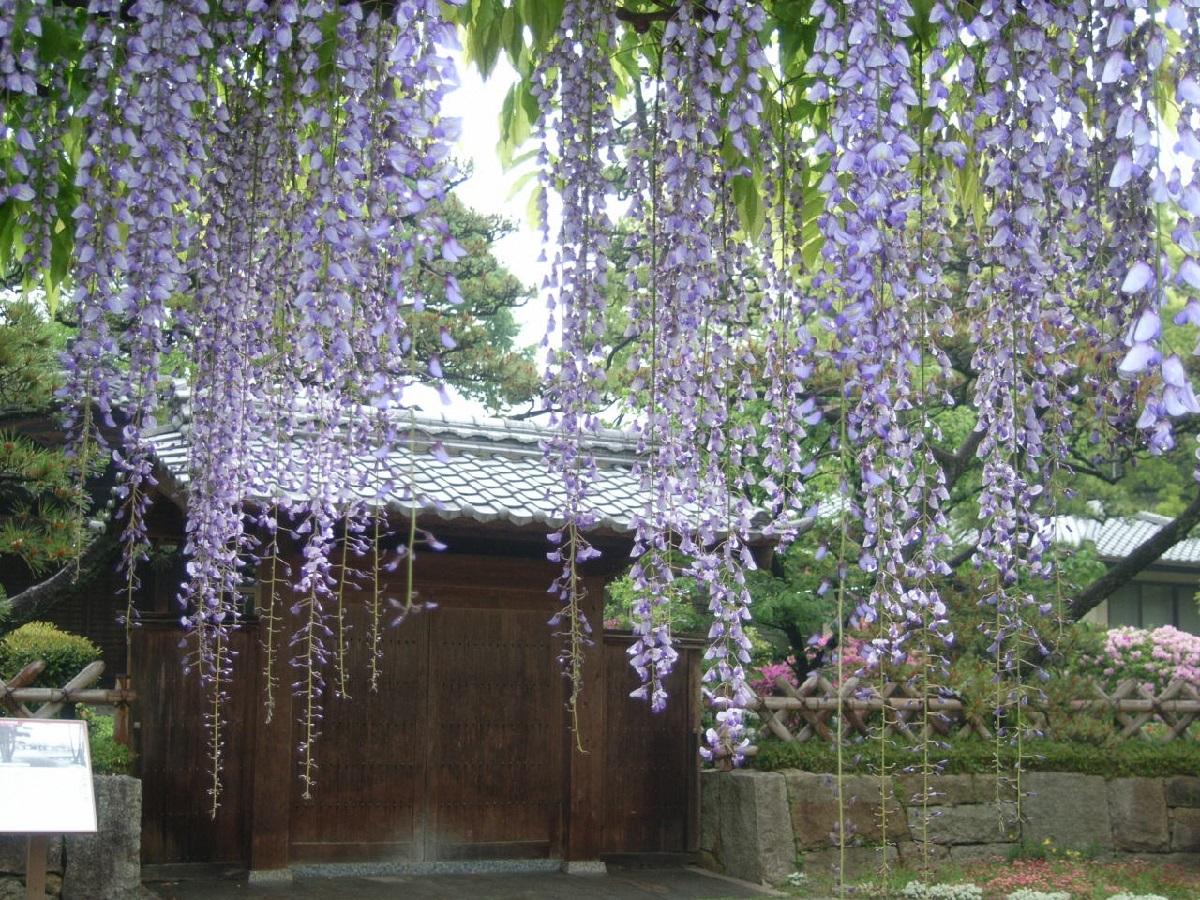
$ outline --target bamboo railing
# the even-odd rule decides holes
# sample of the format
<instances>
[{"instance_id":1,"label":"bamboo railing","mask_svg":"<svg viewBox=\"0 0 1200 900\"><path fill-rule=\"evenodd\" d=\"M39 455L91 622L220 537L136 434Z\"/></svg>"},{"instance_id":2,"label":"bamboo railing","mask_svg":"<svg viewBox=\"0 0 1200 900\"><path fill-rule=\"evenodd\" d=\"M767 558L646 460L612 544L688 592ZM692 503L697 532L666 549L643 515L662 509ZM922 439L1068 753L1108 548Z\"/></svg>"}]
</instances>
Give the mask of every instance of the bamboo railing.
<instances>
[{"instance_id":1,"label":"bamboo railing","mask_svg":"<svg viewBox=\"0 0 1200 900\"><path fill-rule=\"evenodd\" d=\"M45 668L45 661L37 660L27 665L8 682L0 678L0 706L5 714L18 717L47 719L57 717L66 704L111 705L115 706L114 738L128 747L130 740L129 705L136 697L126 677L117 677L118 687L111 689L98 689L92 687L104 672L104 662L98 661L89 664L61 688L29 687ZM27 707L27 703L42 704L33 712Z\"/></svg>"},{"instance_id":2,"label":"bamboo railing","mask_svg":"<svg viewBox=\"0 0 1200 900\"><path fill-rule=\"evenodd\" d=\"M823 676L811 676L798 689L781 677L775 681L778 696L759 698L753 708L766 728L783 741L836 740L834 715L842 714L844 735L878 736L881 726L885 733L914 742L973 734L990 739L997 722L991 703L983 713L957 696L923 696L914 686L892 682L885 683L882 691L872 683L849 677L839 689ZM1187 682L1173 681L1158 694L1133 680L1124 680L1110 694L1092 684L1093 696L1073 699L1059 705L1070 712L1113 715L1119 739L1137 738L1168 741L1187 737L1190 726L1200 718L1200 692ZM1040 706L1035 689L1023 696L1022 719L1028 729L1046 734L1049 722L1046 710Z\"/></svg>"}]
</instances>

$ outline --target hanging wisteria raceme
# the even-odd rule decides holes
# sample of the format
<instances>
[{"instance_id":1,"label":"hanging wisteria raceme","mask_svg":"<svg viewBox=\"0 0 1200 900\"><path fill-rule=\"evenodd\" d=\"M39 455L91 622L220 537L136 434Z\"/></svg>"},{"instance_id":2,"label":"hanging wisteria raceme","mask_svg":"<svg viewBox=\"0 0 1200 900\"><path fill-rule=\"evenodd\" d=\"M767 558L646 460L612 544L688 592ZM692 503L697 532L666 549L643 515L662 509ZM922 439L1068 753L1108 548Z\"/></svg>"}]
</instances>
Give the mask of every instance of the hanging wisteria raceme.
<instances>
[{"instance_id":1,"label":"hanging wisteria raceme","mask_svg":"<svg viewBox=\"0 0 1200 900\"><path fill-rule=\"evenodd\" d=\"M146 545L144 517L154 484L150 439L158 423L164 354L184 350L190 448L183 621L190 634L189 655L209 693L205 713L214 773L209 790L216 810L228 686L237 673L231 636L241 617L237 591L260 564L272 573L264 640L268 647L268 707L278 677L272 661L285 656L298 674L289 680L299 695L302 776L307 794L316 780L313 753L328 687L348 696L346 594L370 568L375 653L382 639L385 572L398 561L371 553L364 535L388 526L368 509L397 494L406 494L407 473L381 473L373 463L406 441L406 391L412 383L442 380L440 360L419 357L411 324L425 304L419 288L422 268L463 255L438 209L450 185L449 149L458 131L442 111L444 95L454 84L455 33L435 0L403 0L385 5L335 2L186 2L93 0L85 10L31 2L0 6L0 72L6 81L6 120L17 153L6 158L4 195L16 205L29 270L48 267L59 220L58 159L72 151L75 175L73 303L79 324L62 396L76 403L69 417L82 479L95 448L115 443L131 618L136 565ZM50 16L56 29L83 21L79 67L89 87L76 110L69 107L64 73L42 71L38 43ZM77 150L62 143L68 113L83 123ZM400 542L409 559L423 536L413 526ZM409 580L400 615L414 608ZM452 302L459 296L452 280L444 286Z\"/></svg>"},{"instance_id":2,"label":"hanging wisteria raceme","mask_svg":"<svg viewBox=\"0 0 1200 900\"><path fill-rule=\"evenodd\" d=\"M1196 115L1200 107L1200 84L1197 80L1195 58L1199 12L1194 5L1174 1L1163 6L1139 0L1120 2L1105 3L1094 40L1101 95L1106 101L1102 136L1117 148L1106 185L1116 196L1112 204L1113 270L1121 273L1120 292L1126 315L1116 317L1124 326L1120 335L1127 350L1117 370L1128 379L1143 376L1151 383L1136 421L1153 453L1162 453L1175 447L1171 419L1200 409L1176 348L1163 348L1161 317L1169 284L1175 283L1185 294L1200 291L1200 264L1190 218L1200 201L1194 181L1185 191L1181 162L1190 169L1200 157ZM1172 149L1175 161L1168 161L1164 115L1169 105L1176 107L1178 139ZM1200 324L1199 307L1193 302L1177 315L1177 323ZM1174 266L1167 248L1173 244L1181 253L1178 267ZM1183 210L1172 229L1168 207ZM1173 41L1181 49L1169 60L1169 46ZM1174 79L1163 70L1174 65ZM1173 96L1168 94L1168 82L1175 85Z\"/></svg>"},{"instance_id":3,"label":"hanging wisteria raceme","mask_svg":"<svg viewBox=\"0 0 1200 900\"><path fill-rule=\"evenodd\" d=\"M695 558L688 571L708 595L708 607L713 619L706 659L710 666L702 679L705 695L715 711L716 726L707 731L703 756L741 765L748 742L743 711L752 698L744 668L750 661L750 642L744 628L749 620L751 599L745 572L756 567L749 545L756 510L751 502L759 436L748 411L758 394L750 373L756 361L751 346L752 276L755 260L738 236L740 225L734 202L737 182L750 179L756 157L770 166L770 146L759 142L764 123L760 71L766 63L758 39L766 18L760 7L723 0L701 23L709 41L716 45L715 66L720 81L710 83L717 121L723 122L727 137L718 168L719 188L713 265L714 289L705 299L703 353L698 355L697 446L702 448L700 463L701 486Z\"/></svg>"},{"instance_id":4,"label":"hanging wisteria raceme","mask_svg":"<svg viewBox=\"0 0 1200 900\"><path fill-rule=\"evenodd\" d=\"M790 132L783 120L787 110L781 103L779 123L772 123L777 166L764 170L764 189L768 199L763 231L763 263L768 282L763 321L767 330L763 356L766 408L760 422L763 476L758 486L764 493L772 521L764 530L777 539L779 551L784 553L806 522L813 522L817 512L806 489L808 477L815 471L815 463L803 452L810 430L822 421L822 412L808 388L817 355L816 340L808 325L816 316L816 298L797 283L804 268L803 244L811 199L821 197L809 180L809 168L798 141Z\"/></svg>"},{"instance_id":5,"label":"hanging wisteria raceme","mask_svg":"<svg viewBox=\"0 0 1200 900\"><path fill-rule=\"evenodd\" d=\"M923 261L916 259L921 232L909 228L921 208L914 177L921 147L910 133L910 120L918 118L920 70L914 66L905 43L911 9L904 1L893 4L849 4L842 28L829 30L807 68L826 76L811 93L831 103L830 128L817 145L831 158L825 179L826 209L819 221L826 241L822 252L831 272L841 273L834 283L818 277L817 286L825 289L823 311L842 357L839 450L847 470L852 451L858 484L848 481L856 501L841 514L856 513L855 531L861 533L858 567L872 576L870 593L861 598L853 620L868 638L863 653L882 690L891 669L906 659L911 634L923 641L929 628L944 628L944 616L929 615L941 602L927 591L935 549L922 546L921 518L939 509L940 468L924 446L923 419L913 417L916 372L923 371L929 331L920 314L920 282L906 275ZM880 775L881 811L890 808L887 776L895 766L884 717L874 742L873 766ZM882 842L886 843L890 822L885 812L878 823ZM839 548L840 566L845 567L845 539Z\"/></svg>"},{"instance_id":6,"label":"hanging wisteria raceme","mask_svg":"<svg viewBox=\"0 0 1200 900\"><path fill-rule=\"evenodd\" d=\"M578 565L600 554L585 537L598 521L588 502L588 487L595 477L595 463L586 447L587 436L597 430L605 389L605 347L609 245L613 231L606 207L611 189L605 168L614 160L610 55L617 24L610 8L583 0L567 0L554 47L545 56L539 100L543 110L541 153L548 162L552 150L546 145L552 132L555 139L554 164L543 167L544 189L558 189L562 202L556 249L548 281L548 338L558 332L559 344L548 352L547 398L557 432L545 449L552 464L563 477L562 528L549 537L554 546L547 556L563 568L551 588L563 606L550 621L563 643L559 658L569 685L567 706L575 716L583 683L582 666L592 629L583 608L586 593Z\"/></svg>"},{"instance_id":7,"label":"hanging wisteria raceme","mask_svg":"<svg viewBox=\"0 0 1200 900\"><path fill-rule=\"evenodd\" d=\"M642 196L637 203L642 266L647 267L645 293L634 305L626 335L637 341L629 366L641 375L636 383L645 398L638 422L642 480L652 499L637 523L631 576L636 592L630 661L642 684L632 695L649 702L652 711L662 711L668 698L664 683L678 659L671 634L670 605L680 592L678 574L686 563L683 544L691 530L689 507L694 508L700 478L694 441L695 342L699 335L699 295L716 287L713 283L711 236L706 227L716 213L717 178L712 86L716 79L710 58L703 51L700 24L685 10L668 22L664 36L662 68L654 104L654 121L642 139L650 142L648 158L640 159Z\"/></svg>"},{"instance_id":8,"label":"hanging wisteria raceme","mask_svg":"<svg viewBox=\"0 0 1200 900\"><path fill-rule=\"evenodd\" d=\"M748 179L763 122L759 71L765 63L757 42L764 19L762 10L724 1L702 15L683 7L666 25L661 71L650 115L642 117L630 156L633 189L630 287L636 293L626 337L637 342L629 364L634 373L644 480L652 499L637 525L632 576L636 591L631 662L643 685L633 693L660 711L668 700L664 682L678 657L671 636L670 607L686 577L706 596L713 620L703 689L717 712L716 726L707 732L706 758L740 761L746 745L742 708L752 699L742 668L749 660L749 644L743 628L749 617L744 568L755 566L747 544L752 519L747 489L754 479L747 464L756 443L747 415L734 416L754 394L749 374L747 249L736 236L735 179ZM720 133L727 127L729 143L723 150Z\"/></svg>"}]
</instances>

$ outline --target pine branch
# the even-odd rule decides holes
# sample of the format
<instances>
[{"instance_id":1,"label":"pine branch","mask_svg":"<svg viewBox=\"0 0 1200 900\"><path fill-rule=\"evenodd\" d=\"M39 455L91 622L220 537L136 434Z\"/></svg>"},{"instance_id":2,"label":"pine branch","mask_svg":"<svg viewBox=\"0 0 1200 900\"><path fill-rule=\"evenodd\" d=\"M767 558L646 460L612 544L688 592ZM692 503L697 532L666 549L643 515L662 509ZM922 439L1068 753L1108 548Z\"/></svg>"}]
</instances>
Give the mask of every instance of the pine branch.
<instances>
[{"instance_id":1,"label":"pine branch","mask_svg":"<svg viewBox=\"0 0 1200 900\"><path fill-rule=\"evenodd\" d=\"M89 572L105 564L115 544L111 536L107 530L97 533L82 550L78 560L71 560L49 577L8 598L13 615L22 619L55 603L77 582L76 574Z\"/></svg>"}]
</instances>

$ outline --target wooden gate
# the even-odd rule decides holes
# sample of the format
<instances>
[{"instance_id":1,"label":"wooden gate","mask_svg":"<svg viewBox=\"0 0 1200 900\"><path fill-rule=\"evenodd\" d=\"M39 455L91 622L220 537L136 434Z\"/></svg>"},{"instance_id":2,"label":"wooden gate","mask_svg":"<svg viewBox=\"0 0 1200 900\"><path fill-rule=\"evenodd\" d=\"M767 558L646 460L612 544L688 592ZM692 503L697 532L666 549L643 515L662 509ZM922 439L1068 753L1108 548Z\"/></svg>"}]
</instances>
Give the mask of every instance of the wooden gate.
<instances>
[{"instance_id":1,"label":"wooden gate","mask_svg":"<svg viewBox=\"0 0 1200 900\"><path fill-rule=\"evenodd\" d=\"M363 604L354 604L350 648L355 679L351 682L350 699L329 702L318 748L319 769L313 799L305 801L297 784L292 790L290 858L293 862L384 860L431 861L466 858L546 858L560 854L562 787L562 695L547 622L551 607L539 596L543 609L520 609L520 598L506 598L503 606L481 590L472 596L442 594L437 611L417 617L388 632L379 694L369 694L362 675L367 669L367 621Z\"/></svg>"},{"instance_id":2,"label":"wooden gate","mask_svg":"<svg viewBox=\"0 0 1200 900\"><path fill-rule=\"evenodd\" d=\"M662 713L652 713L645 702L628 697L639 683L628 661L627 649L632 642L632 636L611 633L604 636L605 703L604 836L602 847L605 853L683 853L698 849L699 827L699 756L701 700L699 679L702 648L700 641L675 639L680 659L664 683L670 699Z\"/></svg>"},{"instance_id":3,"label":"wooden gate","mask_svg":"<svg viewBox=\"0 0 1200 900\"><path fill-rule=\"evenodd\" d=\"M634 686L624 650L630 638L608 634L589 650L580 727L586 753L575 752L564 703L564 681L557 662L558 642L547 622L558 602L548 593L545 560L463 555L425 556L420 596L439 606L386 631L379 692L368 690L368 624L364 595L349 595L349 699L327 698L316 755L318 766L312 800L301 797L297 772L298 735L289 687L295 676L280 654L274 718L262 720L261 650L253 623L236 637L242 677L232 684L222 803L215 823L208 816L202 691L181 669L178 629L146 620L136 633L134 669L144 795L144 862L242 862L263 871L297 863L524 858L596 859L600 852L684 851L695 847L697 810L698 649L684 645L678 670L669 683L674 702L659 716L627 696ZM599 621L603 579L589 582L590 619Z\"/></svg>"}]
</instances>

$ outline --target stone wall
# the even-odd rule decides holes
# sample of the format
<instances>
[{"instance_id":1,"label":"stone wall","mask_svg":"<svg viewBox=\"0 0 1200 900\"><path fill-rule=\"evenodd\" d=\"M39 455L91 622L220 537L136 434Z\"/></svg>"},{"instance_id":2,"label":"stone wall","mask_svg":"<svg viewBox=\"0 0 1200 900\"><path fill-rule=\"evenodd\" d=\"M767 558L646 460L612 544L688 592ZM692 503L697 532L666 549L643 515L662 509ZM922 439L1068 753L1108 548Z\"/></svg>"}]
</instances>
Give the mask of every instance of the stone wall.
<instances>
[{"instance_id":1,"label":"stone wall","mask_svg":"<svg viewBox=\"0 0 1200 900\"><path fill-rule=\"evenodd\" d=\"M94 778L98 830L96 834L51 837L48 856L47 895L65 900L135 900L141 896L141 840L141 781L128 776L114 775L99 775ZM25 898L24 879L27 842L24 835L0 835L0 900Z\"/></svg>"},{"instance_id":2,"label":"stone wall","mask_svg":"<svg viewBox=\"0 0 1200 900\"><path fill-rule=\"evenodd\" d=\"M960 861L1005 855L1024 843L1040 843L1049 838L1057 848L1078 850L1108 858L1139 857L1165 862L1200 864L1200 777L1117 778L1061 773L1025 773L1019 815L1016 792L1011 786L998 795L994 778L977 775L943 775L932 779L928 818L919 802L921 779L912 775L884 779L884 792L875 776L847 776L842 780L847 838L846 867L850 875L876 865L885 848L890 859L914 864L922 860L922 842L928 839L932 859ZM837 787L833 776L792 770L768 773L746 770L727 773L705 772L702 777L700 848L705 866L751 882L780 883L791 871L832 869L839 864Z\"/></svg>"}]
</instances>

